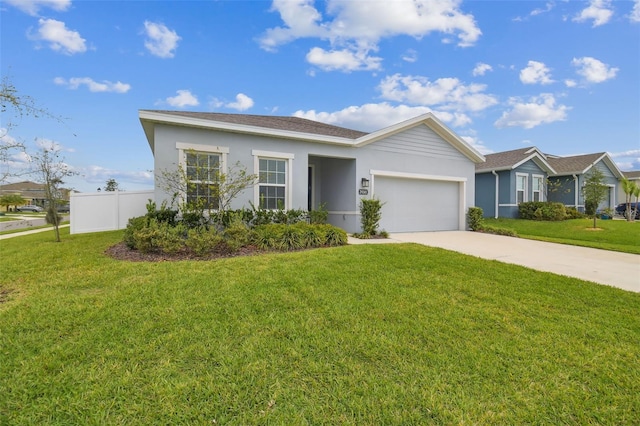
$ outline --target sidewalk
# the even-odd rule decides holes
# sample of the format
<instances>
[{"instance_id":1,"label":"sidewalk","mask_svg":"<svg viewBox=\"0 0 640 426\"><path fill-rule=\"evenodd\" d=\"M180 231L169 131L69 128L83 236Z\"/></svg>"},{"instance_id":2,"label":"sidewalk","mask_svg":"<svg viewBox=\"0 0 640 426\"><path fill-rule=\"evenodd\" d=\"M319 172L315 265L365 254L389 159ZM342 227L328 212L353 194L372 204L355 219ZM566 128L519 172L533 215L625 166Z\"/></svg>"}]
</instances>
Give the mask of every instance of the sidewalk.
<instances>
[{"instance_id":1,"label":"sidewalk","mask_svg":"<svg viewBox=\"0 0 640 426\"><path fill-rule=\"evenodd\" d=\"M0 235L0 240L12 238L31 234L45 232L50 231L48 232L53 232L53 227L47 227L45 228L41 228L29 230L22 231L9 234ZM65 228L71 226L68 224L64 224L66 225L60 225L59 227L60 229Z\"/></svg>"}]
</instances>

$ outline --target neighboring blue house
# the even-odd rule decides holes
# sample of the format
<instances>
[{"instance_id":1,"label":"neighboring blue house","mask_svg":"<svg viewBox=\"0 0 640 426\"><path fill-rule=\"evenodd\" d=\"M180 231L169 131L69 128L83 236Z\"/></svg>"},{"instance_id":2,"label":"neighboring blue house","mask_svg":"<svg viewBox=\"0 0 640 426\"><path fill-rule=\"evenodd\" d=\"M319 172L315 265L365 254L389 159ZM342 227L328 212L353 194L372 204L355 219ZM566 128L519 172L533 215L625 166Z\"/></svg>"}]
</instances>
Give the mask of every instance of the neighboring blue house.
<instances>
[{"instance_id":1,"label":"neighboring blue house","mask_svg":"<svg viewBox=\"0 0 640 426\"><path fill-rule=\"evenodd\" d=\"M515 150L486 155L484 163L476 164L476 171L475 182L476 186L475 199L475 205L482 208L485 217L497 217L518 218L518 204L527 201L542 201L546 199L545 190L547 177L555 172L544 154L535 147L528 147Z\"/></svg>"},{"instance_id":2,"label":"neighboring blue house","mask_svg":"<svg viewBox=\"0 0 640 426\"><path fill-rule=\"evenodd\" d=\"M604 182L609 188L606 200L600 205L598 209L610 208L614 209L617 202L617 189L619 180L624 177L622 173L606 152L564 157L547 155L548 162L556 172L549 179L553 186L554 182L558 189L549 193L549 201L561 202L567 206L576 207L579 211L584 211L584 198L581 190L590 171L595 167L604 174Z\"/></svg>"}]
</instances>

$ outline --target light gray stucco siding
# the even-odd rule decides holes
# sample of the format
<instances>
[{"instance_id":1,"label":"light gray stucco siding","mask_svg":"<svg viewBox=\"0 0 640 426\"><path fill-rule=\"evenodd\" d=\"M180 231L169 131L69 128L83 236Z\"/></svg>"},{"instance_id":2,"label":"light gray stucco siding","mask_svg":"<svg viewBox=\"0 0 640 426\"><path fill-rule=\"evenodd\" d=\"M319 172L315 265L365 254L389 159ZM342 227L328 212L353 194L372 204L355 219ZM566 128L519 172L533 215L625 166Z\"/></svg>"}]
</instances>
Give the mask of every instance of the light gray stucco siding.
<instances>
[{"instance_id":1,"label":"light gray stucco siding","mask_svg":"<svg viewBox=\"0 0 640 426\"><path fill-rule=\"evenodd\" d=\"M224 148L227 168L239 162L250 173L258 173L255 169L256 152L267 152L285 155L291 158L290 198L289 203L291 208L308 209L308 169L310 164L314 165L315 204L325 203L330 213L330 222L350 232L360 232L358 211L362 178L372 179L372 170L444 177L456 182L465 181L462 202L456 202L460 211L474 205L475 179L475 167L474 163L428 127L422 124L361 147L304 141L173 125L155 124L154 164L156 175L168 170L176 170L180 160L177 145L211 149ZM395 189L399 200L411 200L421 196L414 184L404 184L402 180L395 180ZM254 189L248 189L235 198L232 208L249 207L249 203L257 203ZM156 179L155 199L159 206L163 200L170 200L172 195L164 191L158 179ZM407 211L401 206L393 206L387 219L394 223L402 223L395 215ZM440 190L451 191L451 197L460 197L457 183L450 185L442 184ZM398 230L390 227L387 231L394 232ZM365 197L374 195L371 190Z\"/></svg>"}]
</instances>

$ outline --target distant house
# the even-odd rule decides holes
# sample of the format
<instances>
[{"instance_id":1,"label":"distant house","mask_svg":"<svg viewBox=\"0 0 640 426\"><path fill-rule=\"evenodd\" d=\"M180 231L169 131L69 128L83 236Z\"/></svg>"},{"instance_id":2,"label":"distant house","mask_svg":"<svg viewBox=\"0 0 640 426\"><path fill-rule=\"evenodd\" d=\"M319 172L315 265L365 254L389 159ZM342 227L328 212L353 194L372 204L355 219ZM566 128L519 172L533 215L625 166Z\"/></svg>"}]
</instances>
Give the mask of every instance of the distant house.
<instances>
[{"instance_id":1,"label":"distant house","mask_svg":"<svg viewBox=\"0 0 640 426\"><path fill-rule=\"evenodd\" d=\"M329 210L329 222L350 232L360 232L359 202L361 198L377 197L383 202L381 227L389 232L412 231L461 230L466 229L466 209L475 203L475 164L485 161L483 156L430 113L391 126L371 133L362 132L295 117L261 116L256 115L140 110L139 117L153 155L156 175L164 171L178 170L179 164L188 172L197 165L224 173L234 164L239 163L259 178L255 186L236 197L232 208L255 206L270 209L278 208L311 210L323 205ZM194 182L194 187L204 190L182 195L183 199L207 197L206 188L211 182ZM155 180L155 201L158 205L172 198Z\"/></svg>"},{"instance_id":2,"label":"distant house","mask_svg":"<svg viewBox=\"0 0 640 426\"><path fill-rule=\"evenodd\" d=\"M0 185L0 197L4 195L17 195L21 197L25 200L25 204L30 204L37 205L41 207L46 207L46 197L44 184L32 182L33 181L22 181L22 182ZM58 195L58 200L69 202L70 193L74 191L72 190L63 188Z\"/></svg>"},{"instance_id":3,"label":"distant house","mask_svg":"<svg viewBox=\"0 0 640 426\"><path fill-rule=\"evenodd\" d=\"M638 187L640 187L640 171L626 171L622 172L623 176L630 181L635 182ZM623 190L621 185L619 183L617 193L617 204L626 202L626 195ZM634 199L635 202L635 198Z\"/></svg>"},{"instance_id":4,"label":"distant house","mask_svg":"<svg viewBox=\"0 0 640 426\"><path fill-rule=\"evenodd\" d=\"M581 211L584 211L584 200L582 189L590 171L595 168L601 171L604 177L604 182L609 188L606 199L598 208L600 209L609 208L613 209L618 201L617 197L619 181L624 176L611 158L606 152L564 157L547 155L548 162L556 172L549 178L551 185L558 189L549 194L549 201L561 202L567 206L571 206Z\"/></svg>"},{"instance_id":5,"label":"distant house","mask_svg":"<svg viewBox=\"0 0 640 426\"><path fill-rule=\"evenodd\" d=\"M521 202L546 200L546 180L549 175L556 173L547 160L546 156L535 147L528 147L515 150L485 155L486 162L476 164L475 180L476 186L475 205L483 209L485 217L497 217L518 218L518 206Z\"/></svg>"}]
</instances>

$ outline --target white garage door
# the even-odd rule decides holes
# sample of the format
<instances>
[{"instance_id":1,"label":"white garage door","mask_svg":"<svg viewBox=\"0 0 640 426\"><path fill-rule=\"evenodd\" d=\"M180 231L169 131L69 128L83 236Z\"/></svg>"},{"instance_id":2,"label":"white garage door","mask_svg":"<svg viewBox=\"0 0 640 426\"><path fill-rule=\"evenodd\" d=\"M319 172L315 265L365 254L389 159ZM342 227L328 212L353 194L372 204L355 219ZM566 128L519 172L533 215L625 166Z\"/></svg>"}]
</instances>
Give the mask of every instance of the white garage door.
<instances>
[{"instance_id":1,"label":"white garage door","mask_svg":"<svg viewBox=\"0 0 640 426\"><path fill-rule=\"evenodd\" d=\"M458 182L388 177L375 177L374 186L374 195L383 202L382 213L380 228L390 232L441 231L459 229L460 199L460 191Z\"/></svg>"}]
</instances>

